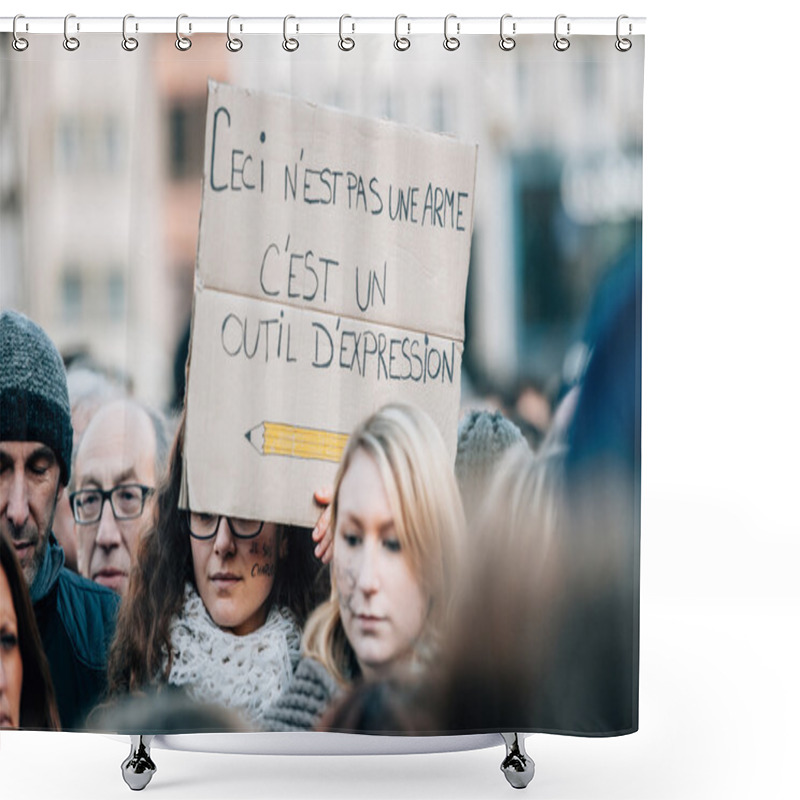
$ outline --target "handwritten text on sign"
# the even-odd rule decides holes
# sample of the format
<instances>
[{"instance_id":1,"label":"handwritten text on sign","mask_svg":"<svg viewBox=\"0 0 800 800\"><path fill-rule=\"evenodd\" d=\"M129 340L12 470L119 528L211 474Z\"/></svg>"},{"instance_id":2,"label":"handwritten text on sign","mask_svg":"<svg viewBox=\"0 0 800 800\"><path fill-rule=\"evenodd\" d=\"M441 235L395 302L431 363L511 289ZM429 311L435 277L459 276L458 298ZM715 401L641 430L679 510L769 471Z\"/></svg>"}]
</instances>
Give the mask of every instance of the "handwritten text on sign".
<instances>
[{"instance_id":1,"label":"handwritten text on sign","mask_svg":"<svg viewBox=\"0 0 800 800\"><path fill-rule=\"evenodd\" d=\"M392 400L416 403L432 414L454 454L460 386L464 304L473 212L476 147L384 121L361 118L284 97L259 94L212 82L209 86L204 183L187 404L184 502L193 508L273 521L310 524L319 513L310 500L314 489L332 483L336 462L350 430L376 408Z\"/></svg>"}]
</instances>

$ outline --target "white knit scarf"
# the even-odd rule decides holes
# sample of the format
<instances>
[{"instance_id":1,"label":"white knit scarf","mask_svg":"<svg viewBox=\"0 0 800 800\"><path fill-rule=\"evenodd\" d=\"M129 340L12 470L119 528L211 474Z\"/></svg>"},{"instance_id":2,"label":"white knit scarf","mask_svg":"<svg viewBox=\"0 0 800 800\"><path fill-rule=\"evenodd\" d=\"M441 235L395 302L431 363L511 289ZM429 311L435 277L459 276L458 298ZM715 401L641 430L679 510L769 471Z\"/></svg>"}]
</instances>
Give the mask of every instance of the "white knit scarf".
<instances>
[{"instance_id":1,"label":"white knit scarf","mask_svg":"<svg viewBox=\"0 0 800 800\"><path fill-rule=\"evenodd\" d=\"M192 698L202 703L211 703L240 712L248 722L261 730L267 710L288 686L300 659L301 630L287 608L273 606L263 626L250 634L238 636L217 626L211 618L193 586L187 582L183 611L171 621L170 636L173 652L173 663L168 679L169 684L183 687Z\"/></svg>"}]
</instances>

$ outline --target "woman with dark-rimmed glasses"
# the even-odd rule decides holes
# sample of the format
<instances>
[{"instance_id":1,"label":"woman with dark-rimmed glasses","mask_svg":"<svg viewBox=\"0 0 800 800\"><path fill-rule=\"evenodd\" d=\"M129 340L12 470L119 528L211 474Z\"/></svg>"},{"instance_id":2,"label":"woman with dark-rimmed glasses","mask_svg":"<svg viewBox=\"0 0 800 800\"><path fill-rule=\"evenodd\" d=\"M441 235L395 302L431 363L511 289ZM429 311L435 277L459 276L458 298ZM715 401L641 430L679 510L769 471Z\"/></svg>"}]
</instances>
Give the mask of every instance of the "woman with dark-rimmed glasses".
<instances>
[{"instance_id":1,"label":"woman with dark-rimmed glasses","mask_svg":"<svg viewBox=\"0 0 800 800\"><path fill-rule=\"evenodd\" d=\"M266 710L288 685L299 659L303 624L325 587L316 585L320 566L313 554L313 542L307 532L269 522L187 511L177 508L181 485L184 427L182 423L173 446L167 479L158 492L154 529L141 537L137 562L121 610L109 662L109 694L120 695L161 685L180 687L198 703L213 704L237 711L246 724L261 729Z\"/></svg>"}]
</instances>

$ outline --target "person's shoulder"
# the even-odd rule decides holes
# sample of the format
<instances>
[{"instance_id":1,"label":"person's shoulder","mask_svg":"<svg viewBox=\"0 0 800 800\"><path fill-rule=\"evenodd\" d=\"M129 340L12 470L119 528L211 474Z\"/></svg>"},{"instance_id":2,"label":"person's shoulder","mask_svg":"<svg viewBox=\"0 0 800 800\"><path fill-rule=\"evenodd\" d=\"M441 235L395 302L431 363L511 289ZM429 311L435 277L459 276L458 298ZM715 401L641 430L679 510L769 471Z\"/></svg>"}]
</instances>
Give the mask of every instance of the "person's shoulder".
<instances>
[{"instance_id":1,"label":"person's shoulder","mask_svg":"<svg viewBox=\"0 0 800 800\"><path fill-rule=\"evenodd\" d=\"M263 726L266 731L304 731L312 729L339 690L335 680L322 663L313 658L306 657L301 659L289 686L282 696L268 709Z\"/></svg>"},{"instance_id":2,"label":"person's shoulder","mask_svg":"<svg viewBox=\"0 0 800 800\"><path fill-rule=\"evenodd\" d=\"M334 677L320 661L311 657L304 657L300 661L294 675L292 684L295 692L307 695L330 697L337 693L339 688L338 684Z\"/></svg>"},{"instance_id":3,"label":"person's shoulder","mask_svg":"<svg viewBox=\"0 0 800 800\"><path fill-rule=\"evenodd\" d=\"M58 578L59 594L68 596L75 602L85 607L97 609L104 617L110 615L115 617L119 606L120 600L119 596L111 590L80 575L64 567Z\"/></svg>"},{"instance_id":4,"label":"person's shoulder","mask_svg":"<svg viewBox=\"0 0 800 800\"><path fill-rule=\"evenodd\" d=\"M119 597L109 589L93 582L67 569L62 569L57 580L57 600L58 614L71 642L76 656L89 667L105 669L108 645L114 633L119 602Z\"/></svg>"}]
</instances>

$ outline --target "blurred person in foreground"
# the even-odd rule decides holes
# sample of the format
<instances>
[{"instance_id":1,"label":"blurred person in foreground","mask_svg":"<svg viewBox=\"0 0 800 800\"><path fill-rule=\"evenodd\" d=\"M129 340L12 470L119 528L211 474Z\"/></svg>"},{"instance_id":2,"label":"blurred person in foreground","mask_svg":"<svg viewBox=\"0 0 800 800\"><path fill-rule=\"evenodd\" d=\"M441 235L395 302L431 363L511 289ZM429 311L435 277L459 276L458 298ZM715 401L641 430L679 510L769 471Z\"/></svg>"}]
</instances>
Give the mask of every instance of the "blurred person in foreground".
<instances>
[{"instance_id":1,"label":"blurred person in foreground","mask_svg":"<svg viewBox=\"0 0 800 800\"><path fill-rule=\"evenodd\" d=\"M75 490L69 495L78 541L78 567L82 575L123 595L127 590L132 563L136 555L140 536L151 526L155 489L164 470L169 447L165 421L160 414L130 399L111 401L100 408L90 421L78 446L72 484Z\"/></svg>"},{"instance_id":2,"label":"blurred person in foreground","mask_svg":"<svg viewBox=\"0 0 800 800\"><path fill-rule=\"evenodd\" d=\"M317 726L319 730L334 732L350 732L391 735L400 733L411 736L429 735L436 730L437 721L431 714L432 706L421 699L420 686L423 682L396 681L391 680L361 682L334 701L321 718Z\"/></svg>"},{"instance_id":3,"label":"blurred person in foreground","mask_svg":"<svg viewBox=\"0 0 800 800\"><path fill-rule=\"evenodd\" d=\"M115 627L118 599L114 593L68 570L64 565L64 553L51 531L57 501L69 481L72 444L72 430L64 364L55 346L40 327L19 312L7 311L0 314L0 461L0 531L7 535L16 550L30 593L42 643L50 668L63 729L77 729L106 689L107 649Z\"/></svg>"},{"instance_id":4,"label":"blurred person in foreground","mask_svg":"<svg viewBox=\"0 0 800 800\"><path fill-rule=\"evenodd\" d=\"M4 534L0 532L0 728L60 730L60 723L49 668L42 647L26 583L13 547Z\"/></svg>"},{"instance_id":5,"label":"blurred person in foreground","mask_svg":"<svg viewBox=\"0 0 800 800\"><path fill-rule=\"evenodd\" d=\"M454 728L553 731L590 735L618 735L638 729L638 619L641 372L641 270L636 251L630 251L611 271L598 289L584 334L589 359L577 386L564 397L534 460L505 463L480 520L472 562L473 571L454 631L442 696L451 699L442 719ZM485 586L485 600L478 601L477 585Z\"/></svg>"},{"instance_id":6,"label":"blurred person in foreground","mask_svg":"<svg viewBox=\"0 0 800 800\"><path fill-rule=\"evenodd\" d=\"M199 733L256 732L256 728L236 709L220 704L199 700L179 688L170 686L154 686L126 695L121 695L96 707L87 720L86 731L109 731L130 736L168 734L183 732Z\"/></svg>"},{"instance_id":7,"label":"blurred person in foreground","mask_svg":"<svg viewBox=\"0 0 800 800\"><path fill-rule=\"evenodd\" d=\"M516 452L503 462L472 535L474 543L456 617L444 650L443 669L431 689L423 692L423 702L436 709L441 730L545 731L589 735L614 735L634 732L638 726L638 626L641 316L641 274L631 254L612 270L598 290L585 334L589 360L577 386L565 395L535 458Z\"/></svg>"},{"instance_id":8,"label":"blurred person in foreground","mask_svg":"<svg viewBox=\"0 0 800 800\"><path fill-rule=\"evenodd\" d=\"M571 721L578 732L629 733L638 729L639 582L641 423L641 314L642 292L641 251L634 247L623 255L598 287L584 337L589 347L589 357L566 433L565 485L570 509L569 546L571 557L568 588L571 599L567 629L571 635L562 639L558 663L562 671L560 695L562 717Z\"/></svg>"},{"instance_id":9,"label":"blurred person in foreground","mask_svg":"<svg viewBox=\"0 0 800 800\"><path fill-rule=\"evenodd\" d=\"M439 660L438 642L447 624L457 568L458 544L463 529L463 514L454 475L441 434L427 414L410 405L392 404L381 409L359 425L348 440L337 475L331 509L331 523L334 539L330 598L309 619L303 637L303 657L292 684L269 713L269 730L307 730L316 727L330 705L361 681L412 680L425 673Z\"/></svg>"},{"instance_id":10,"label":"blurred person in foreground","mask_svg":"<svg viewBox=\"0 0 800 800\"><path fill-rule=\"evenodd\" d=\"M542 715L549 714L546 683L562 620L564 600L563 531L565 521L563 499L563 449L555 448L535 456L525 447L508 450L487 489L483 507L470 521L471 544L456 601L453 621L443 645L441 666L430 686L420 686L419 704L432 710L438 731L530 731Z\"/></svg>"}]
</instances>

